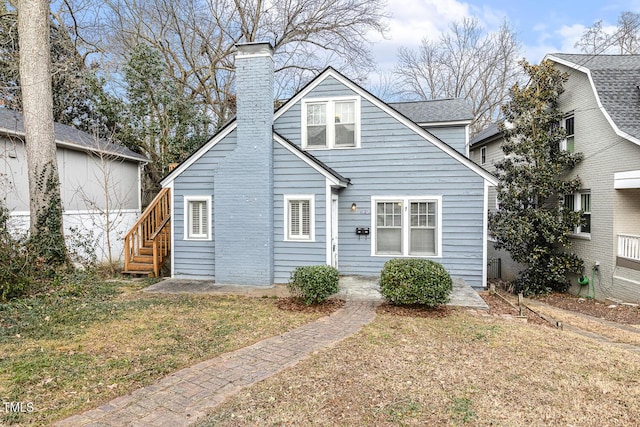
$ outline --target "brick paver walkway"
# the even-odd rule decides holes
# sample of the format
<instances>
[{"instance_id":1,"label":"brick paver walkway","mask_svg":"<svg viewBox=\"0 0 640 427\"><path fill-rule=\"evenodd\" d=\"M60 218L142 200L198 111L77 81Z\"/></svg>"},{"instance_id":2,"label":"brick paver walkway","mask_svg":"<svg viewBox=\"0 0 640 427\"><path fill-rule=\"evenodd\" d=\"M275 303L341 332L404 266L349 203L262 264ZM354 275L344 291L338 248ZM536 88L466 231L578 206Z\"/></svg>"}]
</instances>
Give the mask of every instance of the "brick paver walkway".
<instances>
[{"instance_id":1,"label":"brick paver walkway","mask_svg":"<svg viewBox=\"0 0 640 427\"><path fill-rule=\"evenodd\" d=\"M186 426L204 417L207 411L218 405L228 396L237 392L241 389L271 376L296 363L313 351L325 348L353 334L374 319L377 302L348 300L343 308L328 316L288 332L178 371L154 384L113 400L100 407L58 422L57 426Z\"/></svg>"}]
</instances>

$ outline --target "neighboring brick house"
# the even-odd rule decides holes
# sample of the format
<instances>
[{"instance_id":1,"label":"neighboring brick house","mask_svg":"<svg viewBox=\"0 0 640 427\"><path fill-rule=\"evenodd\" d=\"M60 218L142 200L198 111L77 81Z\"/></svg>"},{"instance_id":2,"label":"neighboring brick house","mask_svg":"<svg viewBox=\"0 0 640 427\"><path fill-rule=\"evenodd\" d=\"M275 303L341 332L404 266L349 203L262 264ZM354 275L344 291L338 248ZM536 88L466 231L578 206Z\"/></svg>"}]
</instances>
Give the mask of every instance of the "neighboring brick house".
<instances>
[{"instance_id":1,"label":"neighboring brick house","mask_svg":"<svg viewBox=\"0 0 640 427\"><path fill-rule=\"evenodd\" d=\"M569 77L559 101L559 109L566 114L562 124L567 130L567 140L561 142L561 148L583 153L585 159L571 172L582 180L582 189L575 194L565 196L564 202L585 213L588 224L577 229L572 238L572 250L585 261L585 273L595 283L596 299L609 297L636 302L640 300L640 55L610 55L550 54L544 58L552 61L558 70L568 73ZM493 172L493 164L503 156L500 147L502 139L496 127L475 137L471 142L471 159L484 167ZM576 293L581 290L574 277L572 291ZM490 207L497 202L489 200Z\"/></svg>"},{"instance_id":2,"label":"neighboring brick house","mask_svg":"<svg viewBox=\"0 0 640 427\"><path fill-rule=\"evenodd\" d=\"M273 51L267 43L239 44L236 60L237 86L237 117L166 177L161 183L169 195L171 210L171 276L178 278L211 279L221 283L269 286L287 282L292 270L301 265L332 264L344 275L378 275L386 261L394 257L423 257L441 262L451 275L481 289L486 280L486 215L488 187L497 183L492 175L468 159L468 127L473 117L458 99L431 103L386 104L332 68L328 68L273 113ZM452 118L440 117L450 108ZM139 257L132 248L132 259Z\"/></svg>"}]
</instances>

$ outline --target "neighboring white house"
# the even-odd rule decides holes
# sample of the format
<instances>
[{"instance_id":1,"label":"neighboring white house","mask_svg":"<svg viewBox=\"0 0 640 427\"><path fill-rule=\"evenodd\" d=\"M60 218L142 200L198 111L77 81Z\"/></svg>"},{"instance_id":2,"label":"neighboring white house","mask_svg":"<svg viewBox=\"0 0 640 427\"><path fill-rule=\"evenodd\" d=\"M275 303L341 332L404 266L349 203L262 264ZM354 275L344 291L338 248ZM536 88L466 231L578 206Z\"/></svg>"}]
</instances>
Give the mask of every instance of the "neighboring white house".
<instances>
[{"instance_id":1,"label":"neighboring white house","mask_svg":"<svg viewBox=\"0 0 640 427\"><path fill-rule=\"evenodd\" d=\"M138 219L141 209L140 187L141 168L148 159L120 145L100 140L86 133L65 125L55 123L58 167L60 176L65 234L69 235L72 228L77 230L76 235L96 244L96 254L99 260L106 260L108 252L106 241L107 220L109 220L112 255L116 260L121 258L123 250L122 236ZM29 226L29 193L23 117L20 113L0 107L0 198L9 210L11 218L10 225L15 230L27 230Z\"/></svg>"},{"instance_id":2,"label":"neighboring white house","mask_svg":"<svg viewBox=\"0 0 640 427\"><path fill-rule=\"evenodd\" d=\"M567 130L567 139L560 142L561 148L583 153L584 159L571 173L581 179L582 189L577 193L565 196L564 202L584 212L586 223L574 231L571 249L585 261L585 274L595 285L596 298L603 299L609 297L636 302L640 302L640 55L609 55L549 54L545 59L552 61L557 69L569 74L564 93L560 96L558 108L566 114L562 124ZM502 138L496 126L475 137L471 143L471 159L493 173L495 161L502 158L501 144ZM503 264L503 273L512 275L518 271L509 271L509 264ZM575 294L581 290L574 277L572 290ZM495 195L490 195L489 208L495 208Z\"/></svg>"}]
</instances>

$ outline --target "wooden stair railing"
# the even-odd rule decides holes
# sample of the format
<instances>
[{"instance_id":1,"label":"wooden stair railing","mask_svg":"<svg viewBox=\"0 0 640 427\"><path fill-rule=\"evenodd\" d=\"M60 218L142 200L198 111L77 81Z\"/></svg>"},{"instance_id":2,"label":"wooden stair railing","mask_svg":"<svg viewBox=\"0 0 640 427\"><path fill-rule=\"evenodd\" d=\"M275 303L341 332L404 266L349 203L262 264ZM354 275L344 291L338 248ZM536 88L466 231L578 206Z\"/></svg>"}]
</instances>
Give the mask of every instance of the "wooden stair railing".
<instances>
[{"instance_id":1,"label":"wooden stair railing","mask_svg":"<svg viewBox=\"0 0 640 427\"><path fill-rule=\"evenodd\" d=\"M158 277L161 269L169 254L171 245L170 226L171 219L170 204L170 188L163 188L145 210L137 222L125 236L124 241L124 273L135 274L146 274Z\"/></svg>"}]
</instances>

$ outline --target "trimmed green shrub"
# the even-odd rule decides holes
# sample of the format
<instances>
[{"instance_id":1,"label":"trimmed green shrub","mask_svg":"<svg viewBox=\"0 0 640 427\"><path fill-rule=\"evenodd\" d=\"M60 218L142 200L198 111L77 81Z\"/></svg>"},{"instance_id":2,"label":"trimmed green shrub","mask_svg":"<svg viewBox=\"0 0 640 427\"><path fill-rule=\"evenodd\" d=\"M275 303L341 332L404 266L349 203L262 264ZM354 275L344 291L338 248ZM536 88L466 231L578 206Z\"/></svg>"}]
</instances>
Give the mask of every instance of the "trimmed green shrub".
<instances>
[{"instance_id":1,"label":"trimmed green shrub","mask_svg":"<svg viewBox=\"0 0 640 427\"><path fill-rule=\"evenodd\" d=\"M338 270L333 267L326 265L316 265L310 266L297 267L291 274L288 289L291 295L302 300L305 304L310 305L319 303L324 301L330 296L338 292L339 288L338 281L339 279Z\"/></svg>"},{"instance_id":2,"label":"trimmed green shrub","mask_svg":"<svg viewBox=\"0 0 640 427\"><path fill-rule=\"evenodd\" d=\"M381 294L389 303L399 305L418 304L433 307L448 302L452 288L452 280L449 274L441 264L430 260L414 258L404 258L402 259L393 259L386 262L381 273L380 284Z\"/></svg>"}]
</instances>

